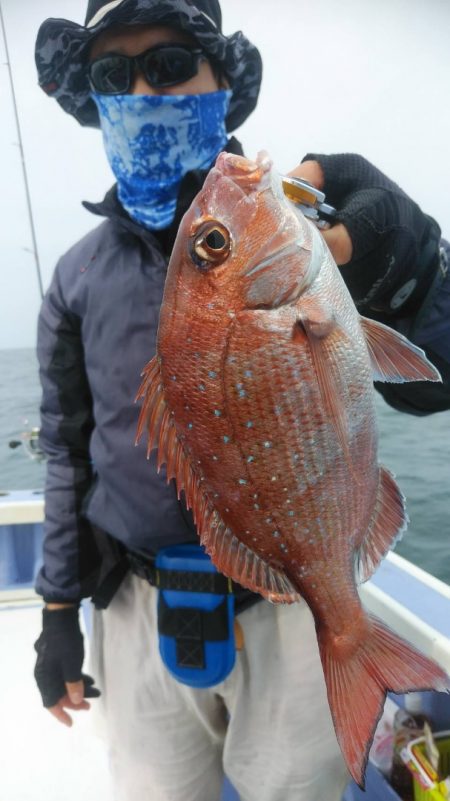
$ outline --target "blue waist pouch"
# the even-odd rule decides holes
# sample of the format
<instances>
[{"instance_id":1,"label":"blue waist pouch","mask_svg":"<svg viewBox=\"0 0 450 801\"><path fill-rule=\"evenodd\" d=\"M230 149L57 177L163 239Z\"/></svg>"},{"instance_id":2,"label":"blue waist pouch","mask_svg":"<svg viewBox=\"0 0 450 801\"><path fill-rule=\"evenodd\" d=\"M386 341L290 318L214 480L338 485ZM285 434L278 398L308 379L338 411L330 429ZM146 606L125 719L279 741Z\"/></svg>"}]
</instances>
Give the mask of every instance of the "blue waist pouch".
<instances>
[{"instance_id":1,"label":"blue waist pouch","mask_svg":"<svg viewBox=\"0 0 450 801\"><path fill-rule=\"evenodd\" d=\"M233 668L235 659L234 618L234 598L231 581L219 573L202 547L193 543L168 547L159 551L155 560L155 582L158 589L158 617L159 649L163 662L173 677L184 684L200 688L210 687L224 680Z\"/></svg>"}]
</instances>

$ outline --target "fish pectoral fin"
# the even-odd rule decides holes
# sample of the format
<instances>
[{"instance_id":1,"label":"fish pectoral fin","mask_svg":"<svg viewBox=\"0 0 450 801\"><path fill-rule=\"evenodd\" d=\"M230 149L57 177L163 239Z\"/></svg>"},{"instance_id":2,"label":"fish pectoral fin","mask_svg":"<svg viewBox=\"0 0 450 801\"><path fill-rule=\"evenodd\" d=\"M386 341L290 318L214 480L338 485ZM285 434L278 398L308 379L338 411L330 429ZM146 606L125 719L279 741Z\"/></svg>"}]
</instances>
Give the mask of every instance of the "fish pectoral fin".
<instances>
[{"instance_id":1,"label":"fish pectoral fin","mask_svg":"<svg viewBox=\"0 0 450 801\"><path fill-rule=\"evenodd\" d=\"M406 337L383 324L361 316L360 321L365 337L374 372L372 378L376 381L399 383L422 380L438 381L442 380L438 371L427 358L423 350L409 341Z\"/></svg>"},{"instance_id":2,"label":"fish pectoral fin","mask_svg":"<svg viewBox=\"0 0 450 801\"><path fill-rule=\"evenodd\" d=\"M360 546L357 556L357 580L363 582L370 578L386 554L401 538L407 526L408 518L405 507L405 499L398 486L392 474L384 467L380 465L379 474L379 484L375 508L369 528Z\"/></svg>"},{"instance_id":3,"label":"fish pectoral fin","mask_svg":"<svg viewBox=\"0 0 450 801\"><path fill-rule=\"evenodd\" d=\"M272 603L291 603L300 601L301 597L287 576L269 565L239 540L220 518L216 511L203 526L199 525L200 540L215 566L219 571L244 587L261 595Z\"/></svg>"},{"instance_id":4,"label":"fish pectoral fin","mask_svg":"<svg viewBox=\"0 0 450 801\"><path fill-rule=\"evenodd\" d=\"M314 337L318 339L322 339L328 335L335 329L337 324L333 310L331 306L325 302L316 298L307 298L303 297L301 301L298 305L299 315L299 320L309 337Z\"/></svg>"},{"instance_id":5,"label":"fish pectoral fin","mask_svg":"<svg viewBox=\"0 0 450 801\"><path fill-rule=\"evenodd\" d=\"M327 629L318 627L318 641L331 713L338 741L347 766L354 780L363 788L364 774L376 726L382 712L387 691L398 693L427 689L442 691L449 690L450 679L439 666L389 629L376 617L368 616L358 638L351 631L338 635Z\"/></svg>"},{"instance_id":6,"label":"fish pectoral fin","mask_svg":"<svg viewBox=\"0 0 450 801\"><path fill-rule=\"evenodd\" d=\"M332 308L318 299L302 299L299 309L298 325L302 328L306 335L322 401L327 414L333 426L342 450L351 470L351 460L348 445L348 437L347 433L348 423L340 378L339 365L334 354L335 348L334 336L338 333L344 335L338 328ZM355 475L355 479L359 484L359 478ZM294 331L294 341L296 336Z\"/></svg>"}]
</instances>

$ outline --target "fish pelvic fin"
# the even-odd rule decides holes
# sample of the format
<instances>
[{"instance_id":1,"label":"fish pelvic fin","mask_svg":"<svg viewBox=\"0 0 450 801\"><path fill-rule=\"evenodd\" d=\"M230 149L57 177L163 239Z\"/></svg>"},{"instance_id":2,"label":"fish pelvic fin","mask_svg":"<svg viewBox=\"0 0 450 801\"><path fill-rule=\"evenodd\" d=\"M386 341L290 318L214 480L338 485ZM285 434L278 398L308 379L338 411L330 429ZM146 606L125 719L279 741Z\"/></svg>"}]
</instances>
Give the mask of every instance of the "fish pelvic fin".
<instances>
[{"instance_id":1,"label":"fish pelvic fin","mask_svg":"<svg viewBox=\"0 0 450 801\"><path fill-rule=\"evenodd\" d=\"M366 765L376 726L383 710L386 693L390 691L397 693L426 690L449 691L450 678L439 666L389 629L378 619L372 616L366 616L365 637L355 648L351 649L345 637L334 636L327 630L318 630L319 647L327 689L329 703L337 738L346 764L354 780L363 788Z\"/></svg>"},{"instance_id":2,"label":"fish pelvic fin","mask_svg":"<svg viewBox=\"0 0 450 801\"><path fill-rule=\"evenodd\" d=\"M158 447L158 471L166 464L167 482L175 478L179 500L183 491L187 507L192 509L201 543L219 571L248 589L258 593L273 603L292 603L301 600L300 595L284 573L273 568L251 550L225 525L210 499L177 434L175 421L166 403L158 360L156 355L144 369L142 383L136 399L144 399L138 423L137 442L146 430L148 434L147 457L154 448Z\"/></svg>"},{"instance_id":3,"label":"fish pelvic fin","mask_svg":"<svg viewBox=\"0 0 450 801\"><path fill-rule=\"evenodd\" d=\"M366 535L360 546L357 556L357 580L364 582L372 575L386 554L401 538L407 527L409 520L406 512L405 499L397 484L393 475L384 467L380 465L379 474L379 483L374 513Z\"/></svg>"},{"instance_id":4,"label":"fish pelvic fin","mask_svg":"<svg viewBox=\"0 0 450 801\"><path fill-rule=\"evenodd\" d=\"M373 379L376 381L398 383L425 380L438 382L442 380L439 372L427 358L423 350L409 341L406 337L383 324L361 316L360 320L366 341L373 368Z\"/></svg>"}]
</instances>

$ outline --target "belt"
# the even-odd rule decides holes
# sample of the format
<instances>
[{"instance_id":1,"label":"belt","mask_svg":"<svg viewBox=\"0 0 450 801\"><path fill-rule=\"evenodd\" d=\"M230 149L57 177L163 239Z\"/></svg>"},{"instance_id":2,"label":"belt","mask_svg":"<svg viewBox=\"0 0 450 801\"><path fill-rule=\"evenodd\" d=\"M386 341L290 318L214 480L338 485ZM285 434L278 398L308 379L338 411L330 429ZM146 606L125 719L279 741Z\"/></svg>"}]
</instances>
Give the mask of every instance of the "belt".
<instances>
[{"instance_id":1,"label":"belt","mask_svg":"<svg viewBox=\"0 0 450 801\"><path fill-rule=\"evenodd\" d=\"M203 592L223 595L233 592L235 596L235 608L236 614L241 612L262 600L262 596L251 591L221 574L196 571L163 570L155 567L154 559L126 550L126 557L129 567L134 574L147 581L153 586L162 589L169 589L197 592Z\"/></svg>"},{"instance_id":2,"label":"belt","mask_svg":"<svg viewBox=\"0 0 450 801\"><path fill-rule=\"evenodd\" d=\"M223 595L233 591L233 582L222 574L196 571L172 570L166 570L155 567L154 561L151 557L147 557L128 551L126 555L132 572L139 577L144 579L159 589L210 593Z\"/></svg>"}]
</instances>

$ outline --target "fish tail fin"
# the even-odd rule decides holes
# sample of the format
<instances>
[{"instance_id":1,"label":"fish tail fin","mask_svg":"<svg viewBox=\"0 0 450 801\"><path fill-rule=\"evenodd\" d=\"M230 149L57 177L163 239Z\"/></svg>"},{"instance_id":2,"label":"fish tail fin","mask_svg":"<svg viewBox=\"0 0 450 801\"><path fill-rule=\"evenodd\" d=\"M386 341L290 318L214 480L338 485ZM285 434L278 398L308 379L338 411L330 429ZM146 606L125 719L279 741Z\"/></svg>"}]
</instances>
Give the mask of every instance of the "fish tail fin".
<instances>
[{"instance_id":1,"label":"fish tail fin","mask_svg":"<svg viewBox=\"0 0 450 801\"><path fill-rule=\"evenodd\" d=\"M349 642L326 632L319 632L319 645L330 707L337 738L349 772L360 787L364 788L364 775L375 728L382 713L387 690L397 693L425 690L450 691L450 678L439 666L389 629L377 618L367 616L367 635L356 648L352 648Z\"/></svg>"}]
</instances>

